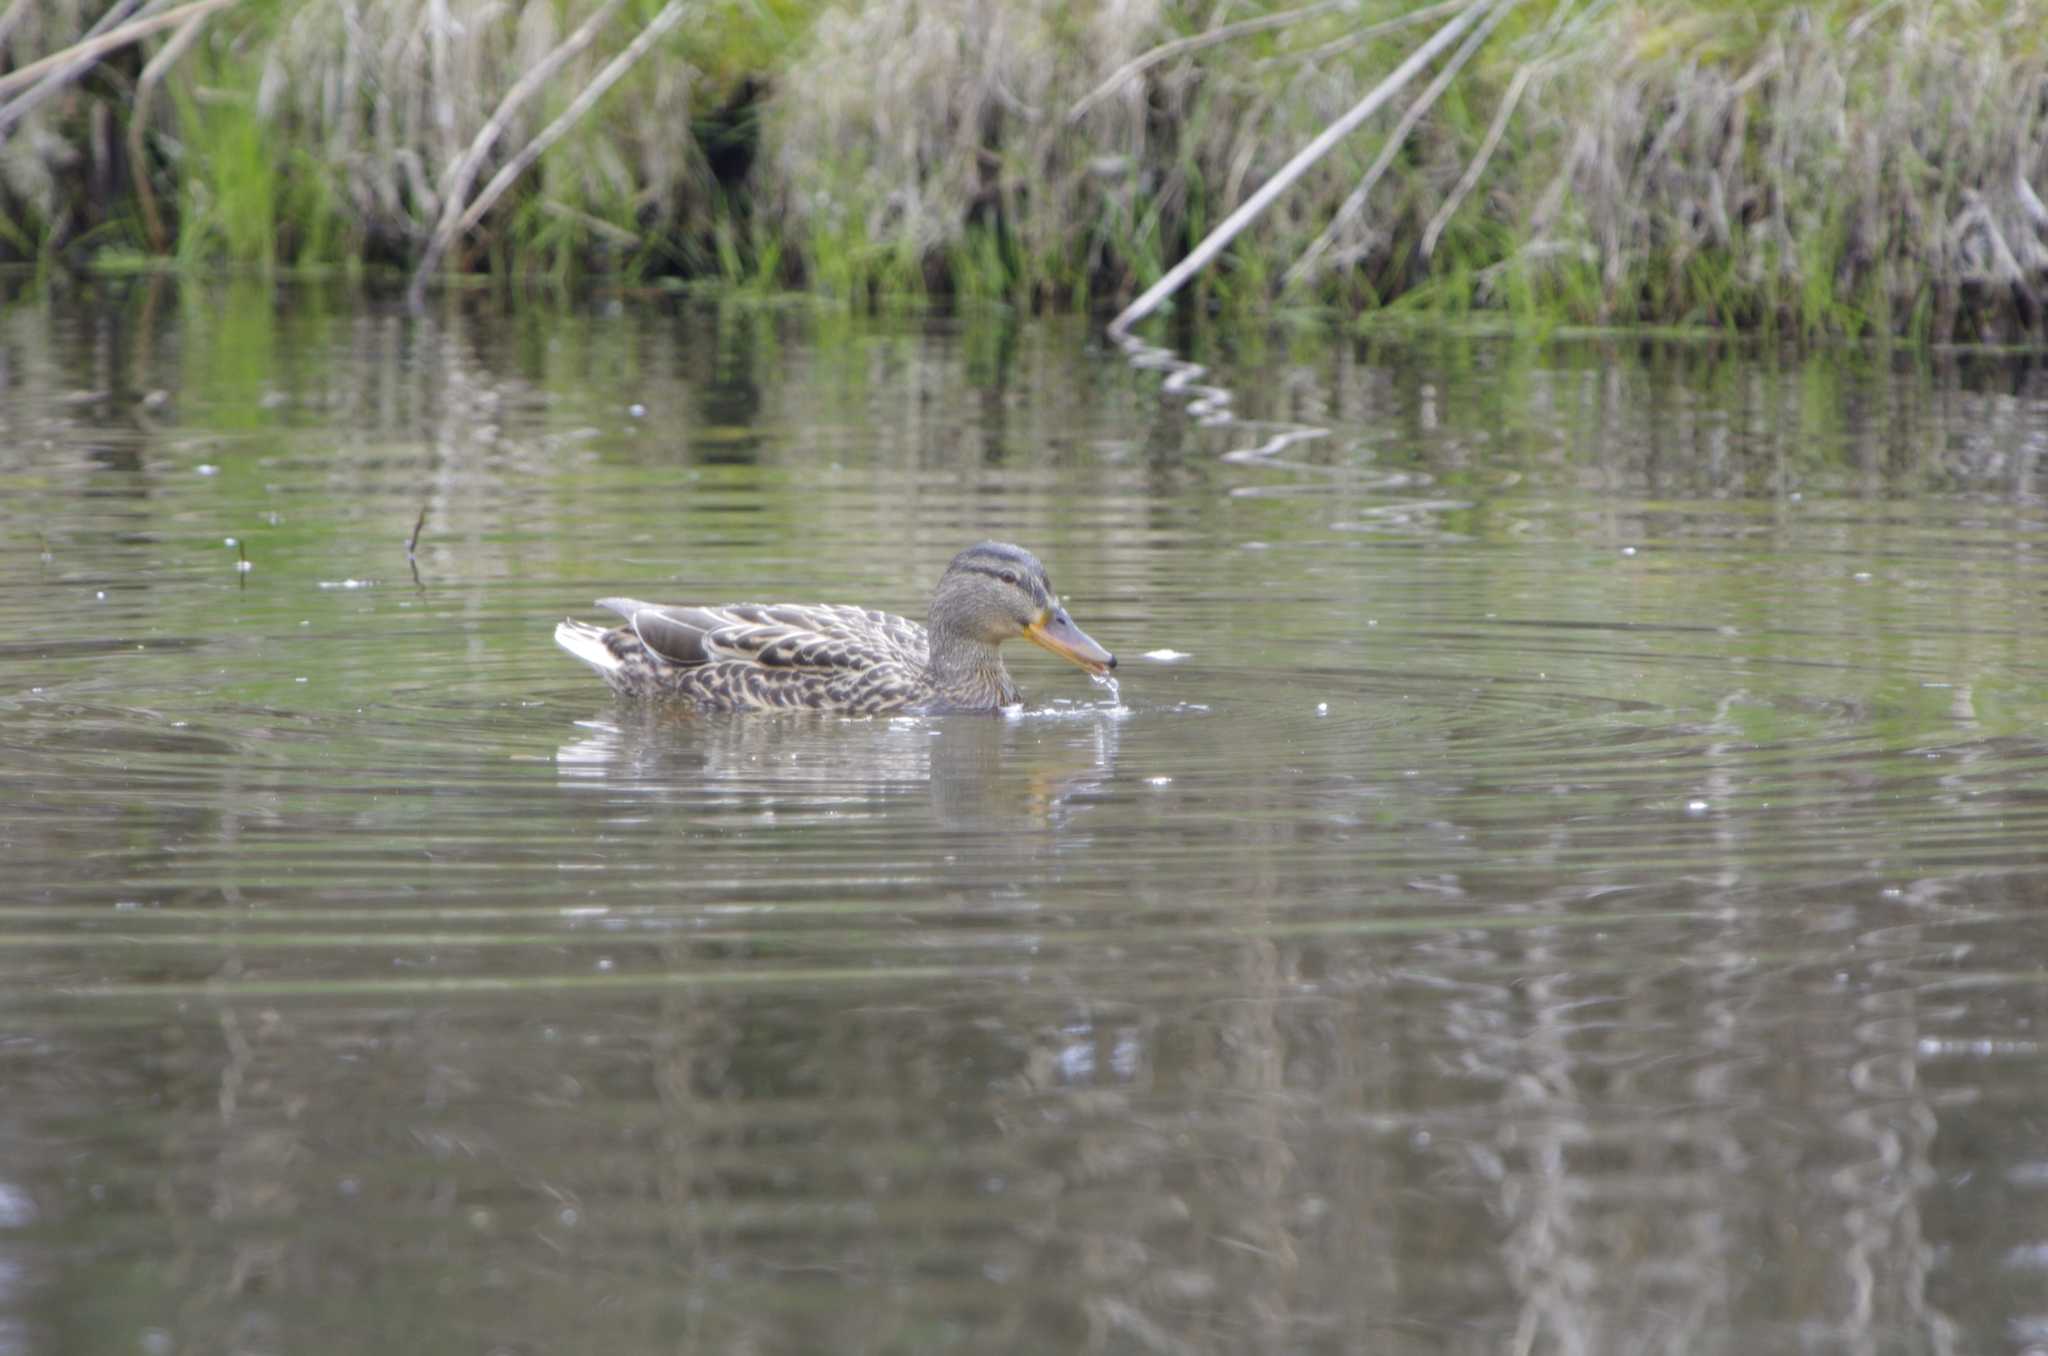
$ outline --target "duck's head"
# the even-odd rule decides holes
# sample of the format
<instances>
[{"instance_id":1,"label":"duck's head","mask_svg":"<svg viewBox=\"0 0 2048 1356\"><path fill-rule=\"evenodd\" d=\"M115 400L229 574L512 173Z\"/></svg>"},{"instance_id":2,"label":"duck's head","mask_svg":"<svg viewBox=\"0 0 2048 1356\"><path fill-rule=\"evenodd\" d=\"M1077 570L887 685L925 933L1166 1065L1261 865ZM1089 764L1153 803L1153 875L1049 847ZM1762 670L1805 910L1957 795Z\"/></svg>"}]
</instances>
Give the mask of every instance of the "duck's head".
<instances>
[{"instance_id":1,"label":"duck's head","mask_svg":"<svg viewBox=\"0 0 2048 1356\"><path fill-rule=\"evenodd\" d=\"M1007 640L1021 636L1095 674L1116 668L1115 656L1092 639L1072 621L1053 590L1045 568L1032 553L1014 545L989 540L968 548L954 557L940 581L929 614L934 654L963 642L992 650Z\"/></svg>"}]
</instances>

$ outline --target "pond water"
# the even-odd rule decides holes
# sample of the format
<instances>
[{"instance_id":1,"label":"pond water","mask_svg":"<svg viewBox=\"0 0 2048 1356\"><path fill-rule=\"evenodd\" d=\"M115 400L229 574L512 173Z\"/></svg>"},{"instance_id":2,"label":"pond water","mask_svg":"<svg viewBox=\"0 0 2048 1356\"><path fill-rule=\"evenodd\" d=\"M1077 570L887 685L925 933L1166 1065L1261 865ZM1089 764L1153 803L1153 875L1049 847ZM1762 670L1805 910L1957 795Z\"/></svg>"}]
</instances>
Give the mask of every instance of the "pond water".
<instances>
[{"instance_id":1,"label":"pond water","mask_svg":"<svg viewBox=\"0 0 2048 1356\"><path fill-rule=\"evenodd\" d=\"M642 296L514 307L468 298L424 318L348 292L138 280L12 303L0 331L0 1353L441 1352L2048 1352L2048 378L2032 359L1843 352L1799 361L1700 341L1240 338L1197 345L1228 405L1067 321L897 316ZM697 717L618 704L550 635L598 598L853 600L917 615L952 552L988 536L1035 549L1081 625L1123 659L1115 696L1038 650L1010 648L1027 704L1007 718Z\"/></svg>"}]
</instances>

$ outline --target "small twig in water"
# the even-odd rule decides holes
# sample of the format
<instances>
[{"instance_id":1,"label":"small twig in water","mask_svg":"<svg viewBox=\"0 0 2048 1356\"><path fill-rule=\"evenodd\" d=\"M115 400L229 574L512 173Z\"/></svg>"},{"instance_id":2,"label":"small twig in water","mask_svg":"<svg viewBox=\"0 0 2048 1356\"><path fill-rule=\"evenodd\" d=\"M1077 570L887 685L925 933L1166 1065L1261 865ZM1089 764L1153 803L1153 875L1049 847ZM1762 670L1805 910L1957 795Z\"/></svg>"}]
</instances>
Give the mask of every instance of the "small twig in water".
<instances>
[{"instance_id":1,"label":"small twig in water","mask_svg":"<svg viewBox=\"0 0 2048 1356\"><path fill-rule=\"evenodd\" d=\"M415 525L406 546L408 562L412 577L416 587L423 591L424 585L421 579L416 558L416 549L422 529L428 513L428 505L423 505L416 520Z\"/></svg>"}]
</instances>

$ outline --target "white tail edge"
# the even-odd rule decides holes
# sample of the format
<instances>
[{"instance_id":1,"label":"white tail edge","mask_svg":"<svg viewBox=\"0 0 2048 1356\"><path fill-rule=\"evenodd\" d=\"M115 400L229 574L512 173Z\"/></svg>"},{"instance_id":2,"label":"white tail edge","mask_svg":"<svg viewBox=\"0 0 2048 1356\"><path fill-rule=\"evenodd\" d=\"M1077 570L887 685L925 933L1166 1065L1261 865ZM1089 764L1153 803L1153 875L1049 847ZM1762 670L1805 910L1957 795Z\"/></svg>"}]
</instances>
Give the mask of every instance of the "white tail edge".
<instances>
[{"instance_id":1,"label":"white tail edge","mask_svg":"<svg viewBox=\"0 0 2048 1356\"><path fill-rule=\"evenodd\" d=\"M565 620L555 628L554 639L559 646L607 677L618 672L623 666L623 661L603 642L604 630L597 626L573 620Z\"/></svg>"}]
</instances>

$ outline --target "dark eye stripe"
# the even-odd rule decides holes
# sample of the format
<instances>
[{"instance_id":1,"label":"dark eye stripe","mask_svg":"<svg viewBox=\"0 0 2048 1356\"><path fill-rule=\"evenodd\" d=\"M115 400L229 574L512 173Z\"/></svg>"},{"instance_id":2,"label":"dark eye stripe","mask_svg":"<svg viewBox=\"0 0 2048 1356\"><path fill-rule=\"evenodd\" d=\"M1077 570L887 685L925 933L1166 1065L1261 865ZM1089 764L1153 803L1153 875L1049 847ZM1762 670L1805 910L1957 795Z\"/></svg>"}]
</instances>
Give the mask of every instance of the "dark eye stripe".
<instances>
[{"instance_id":1,"label":"dark eye stripe","mask_svg":"<svg viewBox=\"0 0 2048 1356\"><path fill-rule=\"evenodd\" d=\"M1012 583L1018 587L1026 587L1036 601L1042 604L1051 601L1052 595L1048 579L1044 577L1015 578L1016 570L1008 570L1013 577ZM1001 582L1005 569L969 563L956 567L964 571L979 574Z\"/></svg>"}]
</instances>

